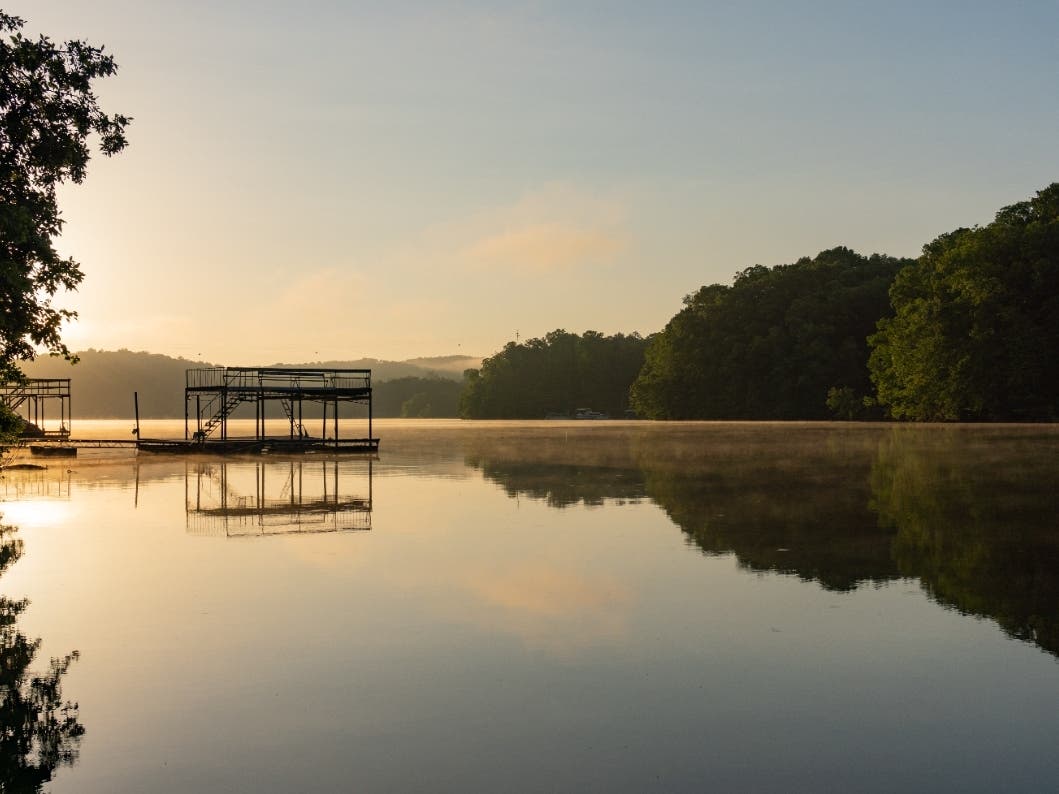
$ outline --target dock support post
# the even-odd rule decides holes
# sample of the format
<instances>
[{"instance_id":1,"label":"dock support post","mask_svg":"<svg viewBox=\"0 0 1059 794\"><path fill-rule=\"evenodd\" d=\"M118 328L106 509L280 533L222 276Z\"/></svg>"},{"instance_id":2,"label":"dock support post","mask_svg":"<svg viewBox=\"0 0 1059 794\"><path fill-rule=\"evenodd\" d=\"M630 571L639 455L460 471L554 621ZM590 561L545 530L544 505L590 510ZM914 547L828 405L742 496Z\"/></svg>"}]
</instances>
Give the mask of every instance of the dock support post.
<instances>
[{"instance_id":1,"label":"dock support post","mask_svg":"<svg viewBox=\"0 0 1059 794\"><path fill-rule=\"evenodd\" d=\"M135 431L134 431L137 441L139 441L140 437L139 407L138 406L138 392L134 391L134 403L135 425Z\"/></svg>"}]
</instances>

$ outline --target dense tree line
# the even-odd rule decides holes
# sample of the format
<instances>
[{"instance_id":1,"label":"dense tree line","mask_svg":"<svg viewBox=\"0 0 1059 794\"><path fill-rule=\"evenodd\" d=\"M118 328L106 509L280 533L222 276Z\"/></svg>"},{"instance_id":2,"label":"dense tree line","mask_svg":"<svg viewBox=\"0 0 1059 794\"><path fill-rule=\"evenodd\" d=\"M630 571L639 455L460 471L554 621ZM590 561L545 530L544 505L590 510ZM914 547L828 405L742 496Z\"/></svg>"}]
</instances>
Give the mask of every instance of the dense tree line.
<instances>
[{"instance_id":1,"label":"dense tree line","mask_svg":"<svg viewBox=\"0 0 1059 794\"><path fill-rule=\"evenodd\" d=\"M638 334L606 336L598 332L588 331L580 335L560 329L522 343L509 342L502 351L483 361L480 369L467 370L460 400L460 416L467 418L542 418L549 414L571 416L578 408L585 408L614 417L623 417L628 407L629 387L642 366L646 341Z\"/></svg>"},{"instance_id":2,"label":"dense tree line","mask_svg":"<svg viewBox=\"0 0 1059 794\"><path fill-rule=\"evenodd\" d=\"M650 343L643 369L632 387L632 405L641 416L664 419L807 419L828 417L828 390L862 399L870 393L867 338L888 308L888 289L898 271L912 261L877 255L865 257L841 246L791 264L774 267L755 266L738 273L732 286L707 285L685 299L685 306Z\"/></svg>"},{"instance_id":3,"label":"dense tree line","mask_svg":"<svg viewBox=\"0 0 1059 794\"><path fill-rule=\"evenodd\" d=\"M1059 358L1059 183L1054 183L1030 200L1001 209L994 222L984 227L954 230L925 245L921 258L900 272L891 291L893 315L882 320L872 340L871 370L880 401L895 418L921 420L1053 418L1059 413L1059 372L1054 365Z\"/></svg>"},{"instance_id":4,"label":"dense tree line","mask_svg":"<svg viewBox=\"0 0 1059 794\"><path fill-rule=\"evenodd\" d=\"M732 285L710 284L685 298L684 306L645 347L640 337L604 337L590 332L581 337L559 331L521 345L511 344L466 377L460 415L481 418L534 418L583 406L621 416L626 406L622 385L637 354L644 354L643 366L631 381L628 404L640 417L663 419L764 419L885 418L925 420L1056 418L1059 412L1059 250L1059 182L1029 200L1003 208L988 226L954 230L927 244L917 260L878 255L864 256L842 246L778 267L751 266L737 274Z\"/></svg>"}]
</instances>

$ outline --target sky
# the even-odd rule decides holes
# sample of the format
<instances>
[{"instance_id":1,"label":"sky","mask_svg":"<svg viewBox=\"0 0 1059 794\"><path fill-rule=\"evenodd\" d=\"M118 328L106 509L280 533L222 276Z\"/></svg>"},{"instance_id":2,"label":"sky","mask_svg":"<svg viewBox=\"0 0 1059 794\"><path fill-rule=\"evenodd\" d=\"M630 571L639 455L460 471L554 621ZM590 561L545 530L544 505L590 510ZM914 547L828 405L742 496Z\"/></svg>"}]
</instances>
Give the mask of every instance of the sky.
<instances>
[{"instance_id":1,"label":"sky","mask_svg":"<svg viewBox=\"0 0 1059 794\"><path fill-rule=\"evenodd\" d=\"M925 242L957 227L988 223L998 208L1025 198L1059 178L1058 2L1044 2L544 2L222 2L131 0L7 0L2 8L27 20L25 32L106 45L120 72L96 85L102 108L134 117L127 150L115 158L94 157L86 182L60 190L65 229L56 247L82 264L86 281L56 303L80 312L63 337L72 348L133 349L233 365L457 354L487 357L509 342L554 330L652 333L663 328L685 295L754 264L779 265L841 244L863 253L916 256Z\"/></svg>"}]
</instances>

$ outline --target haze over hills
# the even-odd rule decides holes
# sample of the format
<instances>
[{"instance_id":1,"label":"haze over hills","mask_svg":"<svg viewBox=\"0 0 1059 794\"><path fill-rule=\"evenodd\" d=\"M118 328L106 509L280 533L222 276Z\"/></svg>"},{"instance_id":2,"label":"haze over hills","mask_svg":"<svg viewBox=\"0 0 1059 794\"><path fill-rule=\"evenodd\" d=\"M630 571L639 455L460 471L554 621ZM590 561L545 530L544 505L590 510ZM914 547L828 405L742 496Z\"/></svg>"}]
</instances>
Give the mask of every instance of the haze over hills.
<instances>
[{"instance_id":1,"label":"haze over hills","mask_svg":"<svg viewBox=\"0 0 1059 794\"><path fill-rule=\"evenodd\" d=\"M457 355L444 356L415 358L402 361L390 361L371 358L364 358L352 360L335 360L294 363L272 363L263 366L321 368L372 368L373 380L383 382L405 377L445 377L460 380L466 368L479 368L482 358ZM210 366L195 364L195 366Z\"/></svg>"},{"instance_id":2,"label":"haze over hills","mask_svg":"<svg viewBox=\"0 0 1059 794\"><path fill-rule=\"evenodd\" d=\"M23 372L29 378L71 378L72 412L75 418L128 418L133 414L133 393L138 391L141 416L152 418L181 418L184 414L185 371L189 369L222 365L141 351L89 349L78 353L80 363L72 365L60 358L45 356L22 365ZM481 358L453 355L396 362L367 358L337 361L263 364L269 366L324 368L366 368L372 370L377 416L400 416L402 404L414 395L429 391L443 392L446 396L444 408L439 403L429 415L438 416L455 415L455 398L464 369L479 367Z\"/></svg>"}]
</instances>

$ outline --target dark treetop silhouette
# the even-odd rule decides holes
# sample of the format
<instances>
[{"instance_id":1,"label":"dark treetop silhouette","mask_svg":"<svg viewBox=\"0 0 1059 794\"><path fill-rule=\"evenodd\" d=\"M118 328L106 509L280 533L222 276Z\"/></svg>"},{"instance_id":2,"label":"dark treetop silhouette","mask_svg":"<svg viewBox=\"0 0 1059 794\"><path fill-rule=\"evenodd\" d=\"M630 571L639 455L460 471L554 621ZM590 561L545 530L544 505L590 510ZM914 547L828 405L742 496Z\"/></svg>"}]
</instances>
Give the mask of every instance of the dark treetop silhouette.
<instances>
[{"instance_id":1,"label":"dark treetop silhouette","mask_svg":"<svg viewBox=\"0 0 1059 794\"><path fill-rule=\"evenodd\" d=\"M0 12L0 306L0 378L17 375L17 361L32 359L38 347L69 358L69 351L60 338L60 324L76 313L52 306L52 298L59 289L74 290L84 277L77 261L60 258L52 243L64 225L55 194L58 185L67 182L83 182L90 157L89 136L98 135L100 150L109 157L126 147L125 128L130 120L123 115L103 113L91 88L94 80L114 74L117 67L112 57L99 48L74 40L59 45L43 35L35 39L22 35L23 19Z\"/></svg>"}]
</instances>

